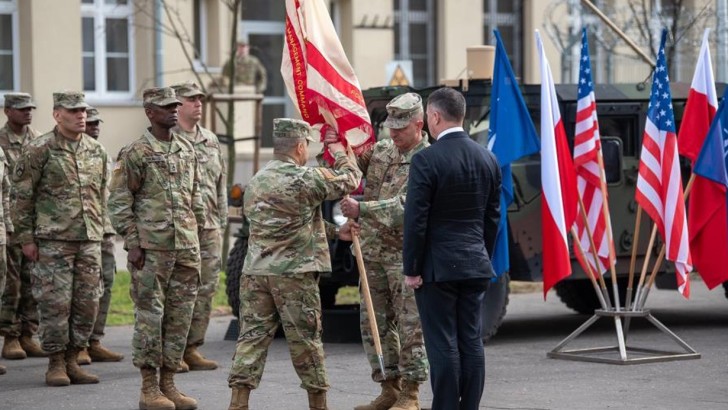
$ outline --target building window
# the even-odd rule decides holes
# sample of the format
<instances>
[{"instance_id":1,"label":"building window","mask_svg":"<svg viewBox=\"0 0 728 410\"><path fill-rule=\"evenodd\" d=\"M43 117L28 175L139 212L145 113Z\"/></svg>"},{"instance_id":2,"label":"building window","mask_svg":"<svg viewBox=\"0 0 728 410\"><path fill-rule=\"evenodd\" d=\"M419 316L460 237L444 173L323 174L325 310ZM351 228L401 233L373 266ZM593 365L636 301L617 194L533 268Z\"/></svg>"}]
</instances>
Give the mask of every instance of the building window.
<instances>
[{"instance_id":1,"label":"building window","mask_svg":"<svg viewBox=\"0 0 728 410\"><path fill-rule=\"evenodd\" d=\"M505 48L514 71L517 76L522 76L522 8L523 4L522 0L483 0L484 10L483 20L484 24L484 44L495 44L495 37L493 33L494 28L499 30L504 43Z\"/></svg>"},{"instance_id":2,"label":"building window","mask_svg":"<svg viewBox=\"0 0 728 410\"><path fill-rule=\"evenodd\" d=\"M83 82L84 90L91 98L110 99L128 99L133 97L133 89L132 84L134 84L132 7L129 0L82 0L81 10L82 20L82 38Z\"/></svg>"},{"instance_id":3,"label":"building window","mask_svg":"<svg viewBox=\"0 0 728 410\"><path fill-rule=\"evenodd\" d=\"M16 89L19 82L18 53L18 26L17 5L15 0L0 0L0 91L11 91Z\"/></svg>"},{"instance_id":4,"label":"building window","mask_svg":"<svg viewBox=\"0 0 728 410\"><path fill-rule=\"evenodd\" d=\"M194 0L193 4L194 40L194 61L196 66L202 67L207 64L207 11L206 0Z\"/></svg>"},{"instance_id":5,"label":"building window","mask_svg":"<svg viewBox=\"0 0 728 410\"><path fill-rule=\"evenodd\" d=\"M394 0L394 9L395 51L395 60L411 60L413 68L413 82L415 87L423 87L436 84L436 62L435 29L436 25L434 9L436 0Z\"/></svg>"}]
</instances>

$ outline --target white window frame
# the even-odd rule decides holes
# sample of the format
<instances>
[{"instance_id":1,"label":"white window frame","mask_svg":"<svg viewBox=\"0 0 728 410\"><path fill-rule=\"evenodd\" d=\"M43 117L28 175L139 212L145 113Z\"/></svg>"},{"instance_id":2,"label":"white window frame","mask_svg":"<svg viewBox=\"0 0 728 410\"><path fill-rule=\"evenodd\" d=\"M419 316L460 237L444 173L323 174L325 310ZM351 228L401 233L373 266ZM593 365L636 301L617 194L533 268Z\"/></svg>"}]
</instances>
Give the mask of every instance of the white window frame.
<instances>
[{"instance_id":1,"label":"white window frame","mask_svg":"<svg viewBox=\"0 0 728 410\"><path fill-rule=\"evenodd\" d=\"M199 24L200 30L200 44L194 44L193 53L195 52L195 48L199 46L200 52L199 58L193 59L193 64L195 71L200 72L204 71L208 61L208 36L207 32L208 28L208 9L207 0L199 0L199 21L193 23L193 41L195 40L194 29L194 24ZM197 13L193 10L193 16ZM192 3L194 8L194 0Z\"/></svg>"},{"instance_id":2,"label":"white window frame","mask_svg":"<svg viewBox=\"0 0 728 410\"><path fill-rule=\"evenodd\" d=\"M426 41L429 46L430 52L425 55L418 54L414 56L418 58L425 58L427 66L427 75L426 84L412 84L416 87L423 87L436 84L437 58L437 46L435 36L435 32L437 24L435 19L436 7L435 0L426 0L426 10L410 10L410 4L409 0L400 0L400 10L394 9L393 13L395 21L399 23L400 33L395 32L394 35L399 36L400 48L399 52L395 57L396 60L412 60L413 54L411 53L410 40L410 23L421 23L426 25Z\"/></svg>"},{"instance_id":3,"label":"white window frame","mask_svg":"<svg viewBox=\"0 0 728 410\"><path fill-rule=\"evenodd\" d=\"M489 2L491 12L486 12L484 6L482 22L485 36L490 42L490 44L495 45L495 37L492 32L493 29L497 29L502 26L513 27L517 36L522 34L523 27L521 22L524 4L523 0L516 2L516 9L513 13L501 12L492 13L492 10L498 10L498 0L484 0ZM511 61L516 77L521 77L524 70L524 59L521 39L517 39L514 43L506 46L513 49L513 58Z\"/></svg>"},{"instance_id":4,"label":"white window frame","mask_svg":"<svg viewBox=\"0 0 728 410\"><path fill-rule=\"evenodd\" d=\"M12 39L12 48L11 53L13 61L13 80L12 89L8 90L4 90L0 89L0 92L9 92L18 90L20 81L19 50L19 20L17 6L17 0L11 0L9 1L0 1L0 14L7 14L11 15L11 21L12 27L11 31Z\"/></svg>"},{"instance_id":5,"label":"white window frame","mask_svg":"<svg viewBox=\"0 0 728 410\"><path fill-rule=\"evenodd\" d=\"M134 41L135 33L133 22L133 2L129 0L127 5L106 4L106 0L94 0L93 4L81 3L81 18L94 18L95 47L94 54L96 91L85 91L87 99L97 104L134 101L136 78L135 69L136 65ZM128 21L128 33L129 91L107 91L107 84L106 61L108 57L113 56L106 52L106 18L122 18ZM82 58L91 56L82 50Z\"/></svg>"}]
</instances>

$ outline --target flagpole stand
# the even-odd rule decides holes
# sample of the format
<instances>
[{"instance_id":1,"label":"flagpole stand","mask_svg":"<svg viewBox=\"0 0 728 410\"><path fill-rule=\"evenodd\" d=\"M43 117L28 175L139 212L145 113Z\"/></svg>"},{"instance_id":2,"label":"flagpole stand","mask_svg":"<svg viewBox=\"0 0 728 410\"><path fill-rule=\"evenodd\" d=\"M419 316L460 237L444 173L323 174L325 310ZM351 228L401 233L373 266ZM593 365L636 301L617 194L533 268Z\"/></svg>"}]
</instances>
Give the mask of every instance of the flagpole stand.
<instances>
[{"instance_id":1,"label":"flagpole stand","mask_svg":"<svg viewBox=\"0 0 728 410\"><path fill-rule=\"evenodd\" d=\"M547 353L547 357L556 359L625 365L661 362L680 360L700 359L701 355L654 317L649 310L627 311L603 310L595 310L593 316L563 340L551 351ZM622 331L621 318L641 318L645 319L679 345L684 350L683 352L669 351L630 346L626 345L626 339ZM564 348L601 318L613 319L615 323L618 345L610 346L580 349L564 350Z\"/></svg>"}]
</instances>

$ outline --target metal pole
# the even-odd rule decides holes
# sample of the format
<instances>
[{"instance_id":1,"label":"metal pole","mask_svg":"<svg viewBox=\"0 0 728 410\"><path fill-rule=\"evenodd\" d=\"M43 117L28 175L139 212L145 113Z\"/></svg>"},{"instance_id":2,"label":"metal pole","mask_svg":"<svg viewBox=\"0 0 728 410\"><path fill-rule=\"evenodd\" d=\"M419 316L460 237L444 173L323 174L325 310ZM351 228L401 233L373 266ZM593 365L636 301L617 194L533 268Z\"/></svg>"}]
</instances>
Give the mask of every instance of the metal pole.
<instances>
[{"instance_id":1,"label":"metal pole","mask_svg":"<svg viewBox=\"0 0 728 410\"><path fill-rule=\"evenodd\" d=\"M656 66L655 62L646 54L613 22L597 7L589 0L581 0L584 5L586 6L595 14L621 38L626 42L628 46L634 50L643 60L653 68Z\"/></svg>"},{"instance_id":2,"label":"metal pole","mask_svg":"<svg viewBox=\"0 0 728 410\"><path fill-rule=\"evenodd\" d=\"M153 14L154 16L155 38L154 42L155 52L154 68L155 72L155 85L159 87L163 86L164 82L163 77L163 59L164 55L163 48L163 37L162 32L163 28L162 19L162 0L155 0Z\"/></svg>"}]
</instances>

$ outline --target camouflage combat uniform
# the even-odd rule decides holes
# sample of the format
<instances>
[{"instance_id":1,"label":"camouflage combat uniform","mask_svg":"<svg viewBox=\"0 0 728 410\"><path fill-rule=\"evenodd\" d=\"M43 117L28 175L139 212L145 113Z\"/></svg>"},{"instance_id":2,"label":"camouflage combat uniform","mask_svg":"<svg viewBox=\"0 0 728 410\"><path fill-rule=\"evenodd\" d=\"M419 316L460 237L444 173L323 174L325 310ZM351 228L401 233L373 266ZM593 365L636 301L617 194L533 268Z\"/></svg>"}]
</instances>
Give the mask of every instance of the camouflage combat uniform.
<instances>
[{"instance_id":1,"label":"camouflage combat uniform","mask_svg":"<svg viewBox=\"0 0 728 410\"><path fill-rule=\"evenodd\" d=\"M290 157L279 154L253 177L246 189L244 197L244 209L250 223L249 246L244 265L240 288L240 332L229 380L230 388L257 388L262 376L268 347L273 339L277 326L281 323L287 339L294 367L301 381L301 387L311 393L325 392L329 386L324 366L321 319L321 309L318 282L318 273L332 271L325 229L320 206L324 200L339 198L355 189L359 185L361 173L346 155L337 152L334 169L300 166ZM303 121L277 118L274 122L274 138L310 138L310 127Z\"/></svg>"},{"instance_id":2,"label":"camouflage combat uniform","mask_svg":"<svg viewBox=\"0 0 728 410\"><path fill-rule=\"evenodd\" d=\"M135 324L132 345L134 366L141 367L177 369L184 351L200 279L200 261L198 229L204 222L204 210L200 195L198 166L193 147L182 137L173 133L171 141L158 141L148 129L139 139L122 149L112 174L109 208L112 223L117 232L124 237L126 250L139 247L145 251L145 262L141 270L128 266L132 276L131 296L135 306Z\"/></svg>"},{"instance_id":3,"label":"camouflage combat uniform","mask_svg":"<svg viewBox=\"0 0 728 410\"><path fill-rule=\"evenodd\" d=\"M14 208L15 238L19 244L37 243L39 258L32 268L32 292L38 303L40 318L40 333L43 349L52 354L75 348L87 347L98 309L98 300L103 290L101 282L101 245L107 202L108 158L101 144L84 134L76 144L61 135L56 129L26 144L14 170ZM65 93L71 104L85 106L82 93Z\"/></svg>"},{"instance_id":4,"label":"camouflage combat uniform","mask_svg":"<svg viewBox=\"0 0 728 410\"><path fill-rule=\"evenodd\" d=\"M0 307L0 336L13 337L18 338L21 334L32 335L37 333L39 320L37 304L32 294L30 275L32 263L25 258L22 253L22 245L11 236L6 246L7 276L5 286L0 289L2 296ZM10 178L24 143L39 137L41 133L27 125L25 135L16 135L7 123L0 131L0 147L4 150L9 171ZM18 93L16 108L35 107L31 100L30 95ZM7 107L9 95L5 96Z\"/></svg>"},{"instance_id":5,"label":"camouflage combat uniform","mask_svg":"<svg viewBox=\"0 0 728 410\"><path fill-rule=\"evenodd\" d=\"M236 57L235 76L235 84L242 84L252 86L254 86L256 93L263 93L267 87L267 72L261 61L256 56L250 55L245 56ZM226 75L229 71L229 62L223 70Z\"/></svg>"},{"instance_id":6,"label":"camouflage combat uniform","mask_svg":"<svg viewBox=\"0 0 728 410\"><path fill-rule=\"evenodd\" d=\"M179 125L172 130L187 139L193 147L199 164L200 178L200 192L205 210L205 216L204 225L200 233L201 279L187 341L188 346L202 346L209 323L213 298L217 289L221 267L222 238L227 222L227 189L226 165L220 144L216 135L205 128L196 125L196 131L188 133L181 129ZM186 83L173 86L179 96L186 97L198 95L204 95L199 89L197 85L192 83Z\"/></svg>"},{"instance_id":7,"label":"camouflage combat uniform","mask_svg":"<svg viewBox=\"0 0 728 410\"><path fill-rule=\"evenodd\" d=\"M429 367L425 351L422 330L413 290L404 284L402 253L404 206L411 159L413 155L429 146L427 135L423 131L423 137L419 144L402 155L391 139L381 140L370 150L359 157L358 164L366 178L363 200L359 203L361 231L361 248L366 267L367 277L379 332L387 379L402 377L405 381L422 382L427 379ZM416 112L421 112L421 98L408 98L411 94L405 94L389 102L387 106L389 117L383 126L391 128L404 128L410 121L411 116ZM384 381L376 354L367 311L362 297L360 313L360 323L363 345L372 368L372 379L376 382Z\"/></svg>"},{"instance_id":8,"label":"camouflage combat uniform","mask_svg":"<svg viewBox=\"0 0 728 410\"><path fill-rule=\"evenodd\" d=\"M0 148L0 180L1 188L0 215L2 218L2 223L0 223L0 290L4 288L5 284L7 267L6 262L6 258L7 236L14 231L10 213L10 205L9 201L10 195L10 183L8 175L10 169L4 152Z\"/></svg>"}]
</instances>

